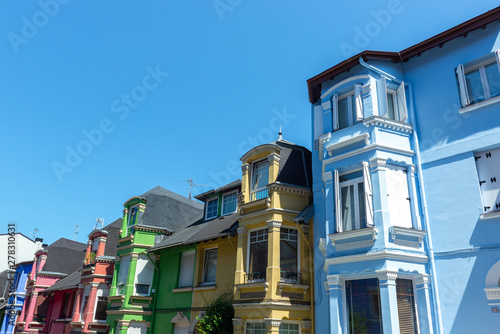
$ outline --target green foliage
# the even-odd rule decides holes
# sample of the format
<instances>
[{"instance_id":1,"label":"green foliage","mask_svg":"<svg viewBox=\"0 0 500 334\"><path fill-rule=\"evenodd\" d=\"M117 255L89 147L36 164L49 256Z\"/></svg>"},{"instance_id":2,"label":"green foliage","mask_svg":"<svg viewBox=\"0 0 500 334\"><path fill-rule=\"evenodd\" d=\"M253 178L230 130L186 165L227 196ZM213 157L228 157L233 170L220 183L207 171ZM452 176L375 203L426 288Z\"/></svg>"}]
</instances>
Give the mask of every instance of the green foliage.
<instances>
[{"instance_id":1,"label":"green foliage","mask_svg":"<svg viewBox=\"0 0 500 334\"><path fill-rule=\"evenodd\" d=\"M215 300L210 303L206 310L206 315L202 318L196 317L199 321L197 327L196 334L228 334L233 333L233 327L232 320L234 316L234 309L232 305L232 301L227 294L225 294L220 296Z\"/></svg>"},{"instance_id":2,"label":"green foliage","mask_svg":"<svg viewBox=\"0 0 500 334\"><path fill-rule=\"evenodd\" d=\"M362 313L351 310L350 313L350 319L349 319L351 322L350 326L354 333L357 334L366 334L368 331L367 321L365 312Z\"/></svg>"}]
</instances>

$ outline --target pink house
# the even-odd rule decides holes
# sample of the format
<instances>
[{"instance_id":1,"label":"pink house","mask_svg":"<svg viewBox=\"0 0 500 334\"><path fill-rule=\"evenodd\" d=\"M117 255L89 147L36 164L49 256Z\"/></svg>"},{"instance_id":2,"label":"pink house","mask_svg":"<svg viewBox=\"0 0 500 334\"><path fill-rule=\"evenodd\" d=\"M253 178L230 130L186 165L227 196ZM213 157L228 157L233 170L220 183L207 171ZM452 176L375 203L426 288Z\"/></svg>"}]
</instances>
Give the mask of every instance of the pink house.
<instances>
[{"instance_id":1,"label":"pink house","mask_svg":"<svg viewBox=\"0 0 500 334\"><path fill-rule=\"evenodd\" d=\"M81 266L83 260L85 255L84 251L86 247L85 244L63 238L61 238L49 246L43 248L35 253L35 257L30 275L26 287L26 298L16 326L16 333L23 333L44 332L46 327L46 317L50 310L51 300L42 294L42 291L48 288L61 279L64 278Z\"/></svg>"}]
</instances>

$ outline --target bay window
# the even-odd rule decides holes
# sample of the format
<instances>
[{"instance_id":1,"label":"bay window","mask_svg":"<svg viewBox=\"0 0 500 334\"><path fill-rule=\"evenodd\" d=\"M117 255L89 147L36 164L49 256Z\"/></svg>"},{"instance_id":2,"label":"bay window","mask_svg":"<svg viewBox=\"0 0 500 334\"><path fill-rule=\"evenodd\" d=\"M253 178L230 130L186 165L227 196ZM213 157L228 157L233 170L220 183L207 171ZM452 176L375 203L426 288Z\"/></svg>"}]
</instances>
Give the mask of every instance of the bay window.
<instances>
[{"instance_id":1,"label":"bay window","mask_svg":"<svg viewBox=\"0 0 500 334\"><path fill-rule=\"evenodd\" d=\"M500 84L499 59L499 54L500 50L496 50L493 54L488 55L477 60L466 64L461 64L457 67L456 71L459 87L460 96L462 107L464 107L490 99L500 95Z\"/></svg>"},{"instance_id":2,"label":"bay window","mask_svg":"<svg viewBox=\"0 0 500 334\"><path fill-rule=\"evenodd\" d=\"M387 196L391 225L401 227L412 228L410 201L408 186L408 181L406 168L399 166L391 165L387 165L386 174Z\"/></svg>"},{"instance_id":3,"label":"bay window","mask_svg":"<svg viewBox=\"0 0 500 334\"><path fill-rule=\"evenodd\" d=\"M346 128L355 124L363 119L363 101L362 86L358 84L354 86L354 90L345 93L340 95L334 94L332 103L333 105L333 131L334 131Z\"/></svg>"},{"instance_id":4,"label":"bay window","mask_svg":"<svg viewBox=\"0 0 500 334\"><path fill-rule=\"evenodd\" d=\"M295 282L299 281L298 266L298 259L297 255L298 251L298 239L297 230L293 229L285 228L280 228L280 259L281 279L286 280L290 280Z\"/></svg>"},{"instance_id":5,"label":"bay window","mask_svg":"<svg viewBox=\"0 0 500 334\"><path fill-rule=\"evenodd\" d=\"M257 281L266 279L266 273L268 257L268 229L261 229L259 230L250 232L249 245L249 258L247 272L249 281Z\"/></svg>"},{"instance_id":6,"label":"bay window","mask_svg":"<svg viewBox=\"0 0 500 334\"><path fill-rule=\"evenodd\" d=\"M383 333L380 297L379 281L376 277L371 279L353 280L346 281L346 303L348 318L348 329L350 334L364 333L379 334Z\"/></svg>"},{"instance_id":7,"label":"bay window","mask_svg":"<svg viewBox=\"0 0 500 334\"><path fill-rule=\"evenodd\" d=\"M135 276L134 295L140 295L147 296L149 295L153 277L154 267L146 255L140 255L137 260Z\"/></svg>"},{"instance_id":8,"label":"bay window","mask_svg":"<svg viewBox=\"0 0 500 334\"><path fill-rule=\"evenodd\" d=\"M495 149L475 154L475 158L481 194L484 213L500 212L500 149Z\"/></svg>"},{"instance_id":9,"label":"bay window","mask_svg":"<svg viewBox=\"0 0 500 334\"><path fill-rule=\"evenodd\" d=\"M124 295L125 293L125 289L127 282L128 273L130 261L130 256L125 256L121 258L118 277L117 284L117 295Z\"/></svg>"}]
</instances>

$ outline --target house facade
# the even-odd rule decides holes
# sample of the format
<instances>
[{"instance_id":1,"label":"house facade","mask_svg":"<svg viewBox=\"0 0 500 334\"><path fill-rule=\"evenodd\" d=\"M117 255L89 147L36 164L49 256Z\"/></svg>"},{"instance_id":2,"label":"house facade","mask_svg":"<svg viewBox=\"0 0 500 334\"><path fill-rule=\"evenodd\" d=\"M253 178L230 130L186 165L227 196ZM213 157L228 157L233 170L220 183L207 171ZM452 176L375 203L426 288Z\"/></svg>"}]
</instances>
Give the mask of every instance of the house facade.
<instances>
[{"instance_id":1,"label":"house facade","mask_svg":"<svg viewBox=\"0 0 500 334\"><path fill-rule=\"evenodd\" d=\"M500 8L498 8L400 52L365 51L344 61L308 80L309 98L312 105L313 183L315 214L314 235L316 291L315 300L316 333L472 333L496 333L498 326L500 250L498 244L500 198L496 181L500 165L495 158L500 141L499 122L493 118L498 109L500 78L498 61Z\"/></svg>"},{"instance_id":2,"label":"house facade","mask_svg":"<svg viewBox=\"0 0 500 334\"><path fill-rule=\"evenodd\" d=\"M234 332L239 334L276 333L313 333L313 305L312 234L312 214L312 206L310 151L283 139L280 131L279 140L253 148L242 157L242 184L239 199L239 221L236 260L236 269L234 277L234 303L235 315L233 320Z\"/></svg>"},{"instance_id":3,"label":"house facade","mask_svg":"<svg viewBox=\"0 0 500 334\"><path fill-rule=\"evenodd\" d=\"M141 334L152 333L152 316L155 307L156 285L159 269L160 257L151 257L148 253L149 248L160 242L173 233L185 227L187 223L200 216L203 210L203 205L160 187L156 187L142 195L133 197L126 201L124 205L122 225L117 247L117 255L109 297L106 322L109 326L109 333L130 333Z\"/></svg>"}]
</instances>

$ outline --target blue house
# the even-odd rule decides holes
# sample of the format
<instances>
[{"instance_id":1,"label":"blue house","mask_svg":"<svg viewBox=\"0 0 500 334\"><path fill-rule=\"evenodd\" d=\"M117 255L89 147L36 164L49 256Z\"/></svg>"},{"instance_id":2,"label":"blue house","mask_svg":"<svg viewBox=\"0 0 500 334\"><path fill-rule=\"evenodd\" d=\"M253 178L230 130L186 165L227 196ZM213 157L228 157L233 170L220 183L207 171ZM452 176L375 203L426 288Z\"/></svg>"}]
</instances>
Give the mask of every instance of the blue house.
<instances>
[{"instance_id":1,"label":"blue house","mask_svg":"<svg viewBox=\"0 0 500 334\"><path fill-rule=\"evenodd\" d=\"M399 52L365 51L344 61L308 80L309 98L312 105L313 161L313 186L315 213L315 316L316 333L500 333L500 144L500 22L499 7Z\"/></svg>"},{"instance_id":2,"label":"blue house","mask_svg":"<svg viewBox=\"0 0 500 334\"><path fill-rule=\"evenodd\" d=\"M26 261L18 264L15 273L13 272L9 273L9 275L6 286L6 295L5 301L0 307L5 309L5 315L1 324L0 330L0 334L10 334L14 333L15 325L17 318L20 314L24 303L26 291L26 286L29 274L32 269L33 261Z\"/></svg>"}]
</instances>

